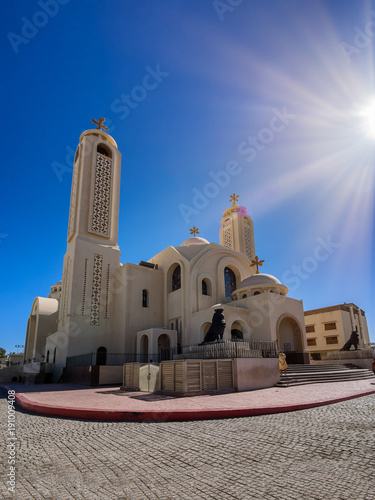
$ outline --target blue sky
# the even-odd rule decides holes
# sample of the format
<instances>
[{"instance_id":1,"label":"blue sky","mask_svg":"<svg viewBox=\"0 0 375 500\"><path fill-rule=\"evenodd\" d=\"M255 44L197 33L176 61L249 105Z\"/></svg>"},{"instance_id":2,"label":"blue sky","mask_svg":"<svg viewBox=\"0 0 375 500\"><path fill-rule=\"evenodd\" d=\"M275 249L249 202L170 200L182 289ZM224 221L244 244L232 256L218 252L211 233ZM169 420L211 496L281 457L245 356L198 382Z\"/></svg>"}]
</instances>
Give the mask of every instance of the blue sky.
<instances>
[{"instance_id":1,"label":"blue sky","mask_svg":"<svg viewBox=\"0 0 375 500\"><path fill-rule=\"evenodd\" d=\"M306 310L352 301L366 311L371 337L375 342L374 281L374 156L375 134L369 111L375 99L374 73L375 6L366 1L230 0L113 0L105 2L94 0L3 0L0 24L3 162L1 190L2 218L0 228L1 315L0 346L11 352L16 344L24 344L27 320L35 295L47 296L50 286L60 279L66 244L73 156L81 133L92 126L90 119L105 116L123 157L122 164L119 240L123 263L147 260L170 244L177 246L189 236L189 227L199 226L201 236L213 242L219 242L219 222L233 192L240 194L239 204L245 205L254 221L256 252L265 262L261 271L275 275L290 288L289 296L303 300Z\"/></svg>"}]
</instances>

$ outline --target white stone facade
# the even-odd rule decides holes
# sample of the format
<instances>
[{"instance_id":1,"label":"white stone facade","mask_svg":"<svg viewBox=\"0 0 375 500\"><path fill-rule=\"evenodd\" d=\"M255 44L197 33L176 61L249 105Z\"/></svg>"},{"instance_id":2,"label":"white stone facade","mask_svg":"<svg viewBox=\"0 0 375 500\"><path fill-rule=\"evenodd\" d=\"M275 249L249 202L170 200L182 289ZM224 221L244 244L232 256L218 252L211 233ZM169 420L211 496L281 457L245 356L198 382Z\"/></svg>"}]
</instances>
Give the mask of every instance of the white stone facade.
<instances>
[{"instance_id":1,"label":"white stone facade","mask_svg":"<svg viewBox=\"0 0 375 500\"><path fill-rule=\"evenodd\" d=\"M224 212L219 236L220 244L210 243L202 238L192 237L176 247L169 246L146 262L121 264L117 242L121 156L112 137L100 130L88 130L81 135L74 165L68 228L67 249L64 260L62 282L52 286L49 298L37 298L30 315L26 338L25 360L32 359L40 360L42 355L55 365L55 379L61 373L68 357L98 352L117 353L135 353L148 358L159 354L162 348L190 346L202 342L211 322L215 304L221 304L226 322L224 339L236 338L277 341L282 348L297 356L301 363L306 357L307 349L302 302L287 297L288 288L271 275L255 274L251 262L255 255L253 223L245 208L234 204Z\"/></svg>"}]
</instances>

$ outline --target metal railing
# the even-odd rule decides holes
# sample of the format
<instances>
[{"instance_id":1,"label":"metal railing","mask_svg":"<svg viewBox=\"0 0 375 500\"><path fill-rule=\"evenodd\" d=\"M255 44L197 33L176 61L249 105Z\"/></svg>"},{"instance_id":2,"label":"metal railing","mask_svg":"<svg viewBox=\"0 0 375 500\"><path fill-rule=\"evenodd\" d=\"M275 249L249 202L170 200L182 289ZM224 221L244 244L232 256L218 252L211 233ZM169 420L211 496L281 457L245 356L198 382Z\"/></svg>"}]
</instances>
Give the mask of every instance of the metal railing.
<instances>
[{"instance_id":1,"label":"metal railing","mask_svg":"<svg viewBox=\"0 0 375 500\"><path fill-rule=\"evenodd\" d=\"M159 354L155 355L147 354L149 355L130 353L99 353L94 352L85 354L67 357L66 362L66 367L93 366L97 365L120 366L126 363L137 362L146 363L151 360L154 362L159 362Z\"/></svg>"},{"instance_id":2,"label":"metal railing","mask_svg":"<svg viewBox=\"0 0 375 500\"><path fill-rule=\"evenodd\" d=\"M225 340L201 345L197 345L186 347L182 349L181 357L188 359L217 359L240 358L278 358L278 345L276 341L270 341L252 340L248 341L238 340Z\"/></svg>"},{"instance_id":3,"label":"metal railing","mask_svg":"<svg viewBox=\"0 0 375 500\"><path fill-rule=\"evenodd\" d=\"M103 365L114 366L123 365L127 363L147 363L151 361L157 363L168 360L172 360L176 357L183 359L217 359L240 358L278 358L278 347L277 342L256 340L247 341L239 340L224 340L205 344L174 348L161 348L158 354L113 353L100 353L95 352L79 355L67 357L66 364L67 367L74 367Z\"/></svg>"}]
</instances>

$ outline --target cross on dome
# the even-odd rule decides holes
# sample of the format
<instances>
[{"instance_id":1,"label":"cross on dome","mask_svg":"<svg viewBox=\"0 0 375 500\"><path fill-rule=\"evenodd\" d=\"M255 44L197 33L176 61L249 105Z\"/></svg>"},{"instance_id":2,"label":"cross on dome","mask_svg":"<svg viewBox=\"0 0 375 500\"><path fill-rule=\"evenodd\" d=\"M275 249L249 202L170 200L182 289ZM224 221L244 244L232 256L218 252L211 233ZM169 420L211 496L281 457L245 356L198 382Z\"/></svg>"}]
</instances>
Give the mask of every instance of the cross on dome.
<instances>
[{"instance_id":1,"label":"cross on dome","mask_svg":"<svg viewBox=\"0 0 375 500\"><path fill-rule=\"evenodd\" d=\"M237 195L234 193L230 196L230 200L229 200L230 202L233 201L233 206L237 205L237 200L238 202L239 195Z\"/></svg>"},{"instance_id":2,"label":"cross on dome","mask_svg":"<svg viewBox=\"0 0 375 500\"><path fill-rule=\"evenodd\" d=\"M259 267L262 266L265 261L263 258L263 260L259 260L259 258L257 255L253 261L252 259L251 265L250 263L251 267L256 267L256 274L260 274L259 271Z\"/></svg>"},{"instance_id":3,"label":"cross on dome","mask_svg":"<svg viewBox=\"0 0 375 500\"><path fill-rule=\"evenodd\" d=\"M94 119L91 119L92 122L97 125L96 129L101 130L103 128L105 130L109 130L107 126L103 125L104 121L105 123L105 118L99 118L98 121Z\"/></svg>"},{"instance_id":4,"label":"cross on dome","mask_svg":"<svg viewBox=\"0 0 375 500\"><path fill-rule=\"evenodd\" d=\"M190 228L190 234L191 234L195 237L196 234L199 234L199 228L197 228L196 229L195 224L191 230Z\"/></svg>"}]
</instances>

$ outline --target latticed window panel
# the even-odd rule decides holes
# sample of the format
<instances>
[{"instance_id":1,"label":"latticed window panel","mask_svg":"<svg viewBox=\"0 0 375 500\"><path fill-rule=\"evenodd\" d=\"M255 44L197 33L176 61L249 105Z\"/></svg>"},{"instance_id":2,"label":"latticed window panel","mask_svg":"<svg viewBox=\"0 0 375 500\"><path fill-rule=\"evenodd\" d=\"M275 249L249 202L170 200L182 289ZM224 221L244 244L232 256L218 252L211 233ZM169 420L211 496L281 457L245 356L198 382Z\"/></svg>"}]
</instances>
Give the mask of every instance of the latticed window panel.
<instances>
[{"instance_id":1,"label":"latticed window panel","mask_svg":"<svg viewBox=\"0 0 375 500\"><path fill-rule=\"evenodd\" d=\"M100 317L101 290L102 286L102 276L103 260L103 256L98 254L94 254L93 273L92 290L91 311L90 324L95 325L99 325Z\"/></svg>"},{"instance_id":2,"label":"latticed window panel","mask_svg":"<svg viewBox=\"0 0 375 500\"><path fill-rule=\"evenodd\" d=\"M88 263L88 259L86 258L84 262L84 275L83 286L82 301L82 305L81 312L83 316L85 313L86 294L87 282Z\"/></svg>"},{"instance_id":3,"label":"latticed window panel","mask_svg":"<svg viewBox=\"0 0 375 500\"><path fill-rule=\"evenodd\" d=\"M245 224L244 227L245 253L249 258L253 258L254 251L253 246L253 232L251 227L249 224Z\"/></svg>"},{"instance_id":4,"label":"latticed window panel","mask_svg":"<svg viewBox=\"0 0 375 500\"><path fill-rule=\"evenodd\" d=\"M223 233L223 246L227 248L231 248L233 247L232 228L230 227L226 227L228 228L224 228Z\"/></svg>"},{"instance_id":5,"label":"latticed window panel","mask_svg":"<svg viewBox=\"0 0 375 500\"><path fill-rule=\"evenodd\" d=\"M112 160L102 155L98 154L97 153L94 186L94 191L92 209L92 214L91 231L98 233L104 236L109 236L110 212L111 190L112 168Z\"/></svg>"}]
</instances>

